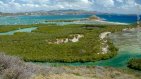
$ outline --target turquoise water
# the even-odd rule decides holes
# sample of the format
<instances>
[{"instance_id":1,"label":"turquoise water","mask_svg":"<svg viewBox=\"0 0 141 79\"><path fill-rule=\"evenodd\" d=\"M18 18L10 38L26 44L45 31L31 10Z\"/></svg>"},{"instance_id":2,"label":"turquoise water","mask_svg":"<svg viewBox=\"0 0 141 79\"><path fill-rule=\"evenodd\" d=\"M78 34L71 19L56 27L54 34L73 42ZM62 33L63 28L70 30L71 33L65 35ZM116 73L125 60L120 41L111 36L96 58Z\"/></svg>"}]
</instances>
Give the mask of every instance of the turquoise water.
<instances>
[{"instance_id":1,"label":"turquoise water","mask_svg":"<svg viewBox=\"0 0 141 79\"><path fill-rule=\"evenodd\" d=\"M0 25L20 25L35 24L48 24L48 23L44 21L49 20L76 20L88 18L93 15L84 14L86 15L55 15L39 16L0 16ZM103 19L109 22L113 22L124 23L132 23L136 22L137 17L135 16L137 15L112 15L108 14L110 15L106 15L102 14L104 15L96 15ZM84 22L72 22L72 23L70 22L65 23L67 22L64 23L69 24L75 24L73 23L79 24L84 24ZM94 24L98 22L89 22L91 25L93 23ZM62 22L59 24L63 24ZM87 22L85 22L85 23L89 23Z\"/></svg>"},{"instance_id":2,"label":"turquoise water","mask_svg":"<svg viewBox=\"0 0 141 79\"><path fill-rule=\"evenodd\" d=\"M141 41L140 43L141 39L141 32L138 32L134 31L132 32L124 32L112 34L109 36L114 43L117 48L118 46L119 50L118 55L112 58L107 60L103 60L95 62L79 63L81 62L73 63L39 63L37 64L46 65L60 66L62 65L77 66L103 66L118 67L126 67L129 60L133 58L141 58Z\"/></svg>"},{"instance_id":3,"label":"turquoise water","mask_svg":"<svg viewBox=\"0 0 141 79\"><path fill-rule=\"evenodd\" d=\"M80 62L74 63L45 63L41 63L39 64L48 65L64 65L81 66L94 66L96 65L101 66L105 66L120 67L124 67L126 66L128 61L132 58L141 58L141 32L138 32L134 31L132 32L124 32L111 34L110 37L113 41L116 47L118 47L120 49L117 56L114 57L110 59L106 60L99 61L95 62L79 63ZM49 20L66 19L76 19L87 18L91 16L92 15L70 15L57 15L55 16L23 16L7 17L0 17L0 25L15 24L32 24L41 23L45 21L45 20ZM130 17L130 22L135 22L136 17L134 16L128 16L122 17L124 16L112 15L114 16L105 15L100 17L105 17L104 20L106 17L107 16L108 18L106 19L107 21L109 17L111 17L110 20L111 21L115 18L111 18L113 17L119 18L115 21L118 22L118 20L122 20L122 22L128 22L124 20ZM0 35L12 35L17 32L31 32L31 31L36 29L38 27L33 27L31 28L27 28L15 30L3 33L0 33Z\"/></svg>"},{"instance_id":4,"label":"turquoise water","mask_svg":"<svg viewBox=\"0 0 141 79\"><path fill-rule=\"evenodd\" d=\"M49 62L43 63L39 63L37 64L47 65L51 65L58 66L62 65L77 66L104 66L119 67L126 67L129 60L133 58L141 58L141 41L140 43L141 39L141 31L139 32L133 31L131 32L124 32L111 34L109 37L113 42L115 46L119 48L119 50L118 55L112 58L107 60L103 60L95 62L79 63L81 62L73 63L47 63ZM31 32L33 30L37 29L37 27L30 27L32 28L27 28L15 30L7 32L1 33L0 34L1 35L12 35L17 32Z\"/></svg>"},{"instance_id":5,"label":"turquoise water","mask_svg":"<svg viewBox=\"0 0 141 79\"><path fill-rule=\"evenodd\" d=\"M127 51L120 51L122 52L118 52L120 53L116 56L112 58L107 60L103 60L95 62L79 63L81 62L73 63L37 63L43 65L60 66L64 65L69 66L100 66L115 67L127 67L127 64L130 59L135 58L141 58L141 54L137 53L138 52L135 53Z\"/></svg>"},{"instance_id":6,"label":"turquoise water","mask_svg":"<svg viewBox=\"0 0 141 79\"><path fill-rule=\"evenodd\" d=\"M80 19L87 18L93 15L49 15L47 16L1 16L0 19L0 25L19 25L17 24L21 25L34 24L44 24L46 20L71 20Z\"/></svg>"},{"instance_id":7,"label":"turquoise water","mask_svg":"<svg viewBox=\"0 0 141 79\"><path fill-rule=\"evenodd\" d=\"M137 53L135 53L133 54L132 52L128 51L120 51L119 53L121 54L119 54L115 57L111 59L107 60L99 61L94 63L94 65L101 66L105 66L118 67L126 67L129 60L133 58L141 58L141 54Z\"/></svg>"},{"instance_id":8,"label":"turquoise water","mask_svg":"<svg viewBox=\"0 0 141 79\"><path fill-rule=\"evenodd\" d=\"M20 29L20 28L17 30L15 30L7 32L0 33L0 35L12 35L17 32L31 32L33 30L37 29L37 27L32 27L30 28L26 28Z\"/></svg>"}]
</instances>

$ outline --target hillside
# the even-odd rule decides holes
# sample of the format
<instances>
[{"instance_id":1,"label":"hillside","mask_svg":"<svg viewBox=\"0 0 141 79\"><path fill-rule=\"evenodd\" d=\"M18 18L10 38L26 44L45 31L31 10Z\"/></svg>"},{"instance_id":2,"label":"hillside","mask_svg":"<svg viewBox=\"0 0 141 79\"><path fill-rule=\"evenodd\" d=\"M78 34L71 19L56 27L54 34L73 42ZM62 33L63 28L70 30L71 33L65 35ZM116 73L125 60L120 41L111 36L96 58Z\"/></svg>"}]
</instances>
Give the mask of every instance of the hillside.
<instances>
[{"instance_id":1,"label":"hillside","mask_svg":"<svg viewBox=\"0 0 141 79\"><path fill-rule=\"evenodd\" d=\"M72 67L68 66L56 67L52 67L48 66L46 67L29 63L24 62L23 60L17 57L14 57L3 54L0 54L0 79L68 79L66 78L71 79L141 79L140 74L136 74L131 72L131 71L129 72L122 70L117 69L108 67L84 67L86 66L80 67Z\"/></svg>"}]
</instances>

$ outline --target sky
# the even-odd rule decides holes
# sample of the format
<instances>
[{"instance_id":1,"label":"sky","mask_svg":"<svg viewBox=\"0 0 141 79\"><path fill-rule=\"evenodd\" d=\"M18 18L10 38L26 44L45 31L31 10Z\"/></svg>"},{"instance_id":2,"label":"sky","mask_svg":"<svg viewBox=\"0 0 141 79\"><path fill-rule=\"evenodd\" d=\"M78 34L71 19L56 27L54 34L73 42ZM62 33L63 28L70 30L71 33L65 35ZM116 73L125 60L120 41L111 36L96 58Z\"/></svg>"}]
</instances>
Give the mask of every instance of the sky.
<instances>
[{"instance_id":1,"label":"sky","mask_svg":"<svg viewBox=\"0 0 141 79\"><path fill-rule=\"evenodd\" d=\"M102 12L108 13L112 13L129 14L135 14L139 13L141 14L141 0L0 0L0 12L8 12L13 13L20 12L24 12L37 11L42 10L46 11L53 10L65 10L69 9L82 10L86 10ZM140 11L138 8L137 10L137 5L140 9Z\"/></svg>"}]
</instances>

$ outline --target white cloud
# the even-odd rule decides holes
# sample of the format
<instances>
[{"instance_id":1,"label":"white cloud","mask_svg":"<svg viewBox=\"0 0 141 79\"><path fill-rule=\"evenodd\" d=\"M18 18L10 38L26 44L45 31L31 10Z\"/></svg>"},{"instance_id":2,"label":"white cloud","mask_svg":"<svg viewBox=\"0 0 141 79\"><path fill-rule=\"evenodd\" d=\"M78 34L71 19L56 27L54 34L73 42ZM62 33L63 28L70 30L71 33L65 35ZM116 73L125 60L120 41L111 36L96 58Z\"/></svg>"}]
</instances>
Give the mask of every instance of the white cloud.
<instances>
[{"instance_id":1,"label":"white cloud","mask_svg":"<svg viewBox=\"0 0 141 79\"><path fill-rule=\"evenodd\" d=\"M115 0L118 2L123 3L125 1L121 0Z\"/></svg>"},{"instance_id":2,"label":"white cloud","mask_svg":"<svg viewBox=\"0 0 141 79\"><path fill-rule=\"evenodd\" d=\"M130 13L135 14L139 12L137 8L137 5L141 6L137 3L136 2L135 0L123 0L124 4L114 9L117 9L117 11L123 11L123 13ZM141 14L141 11L140 12Z\"/></svg>"},{"instance_id":3,"label":"white cloud","mask_svg":"<svg viewBox=\"0 0 141 79\"><path fill-rule=\"evenodd\" d=\"M140 7L141 5L141 4L137 3L136 0L95 0L95 5L97 6L92 7L96 10L102 12L116 13L129 14L135 14L140 11L136 9L138 4ZM140 13L141 15L141 10Z\"/></svg>"},{"instance_id":4,"label":"white cloud","mask_svg":"<svg viewBox=\"0 0 141 79\"><path fill-rule=\"evenodd\" d=\"M45 10L49 10L66 9L79 9L90 10L94 10L104 12L108 12L113 13L111 12L118 13L116 12L121 13L137 13L136 9L135 11L136 5L137 5L141 6L141 1L139 5L139 1L137 4L137 0L1 0L0 3L0 11L5 12L19 12L30 11Z\"/></svg>"},{"instance_id":5,"label":"white cloud","mask_svg":"<svg viewBox=\"0 0 141 79\"><path fill-rule=\"evenodd\" d=\"M114 6L114 1L112 0L95 0L95 4L100 6L103 7L110 7Z\"/></svg>"}]
</instances>

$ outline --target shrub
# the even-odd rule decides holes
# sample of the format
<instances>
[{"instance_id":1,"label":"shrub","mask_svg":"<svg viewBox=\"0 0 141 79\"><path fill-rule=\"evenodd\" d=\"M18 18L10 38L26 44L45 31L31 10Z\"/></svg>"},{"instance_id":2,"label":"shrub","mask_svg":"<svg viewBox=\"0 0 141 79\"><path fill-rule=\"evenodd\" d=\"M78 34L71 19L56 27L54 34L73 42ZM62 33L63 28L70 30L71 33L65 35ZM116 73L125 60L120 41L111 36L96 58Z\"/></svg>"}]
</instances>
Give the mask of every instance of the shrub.
<instances>
[{"instance_id":1,"label":"shrub","mask_svg":"<svg viewBox=\"0 0 141 79\"><path fill-rule=\"evenodd\" d=\"M3 54L0 54L0 65L4 68L1 68L0 75L2 75L2 79L29 79L34 75L39 75L39 74L43 75L47 75L49 70L47 69L49 68L46 68L39 66L28 63L25 63L24 61L17 57L14 57Z\"/></svg>"},{"instance_id":2,"label":"shrub","mask_svg":"<svg viewBox=\"0 0 141 79\"><path fill-rule=\"evenodd\" d=\"M133 69L140 70L141 70L141 59L131 59L128 63L128 67Z\"/></svg>"}]
</instances>

